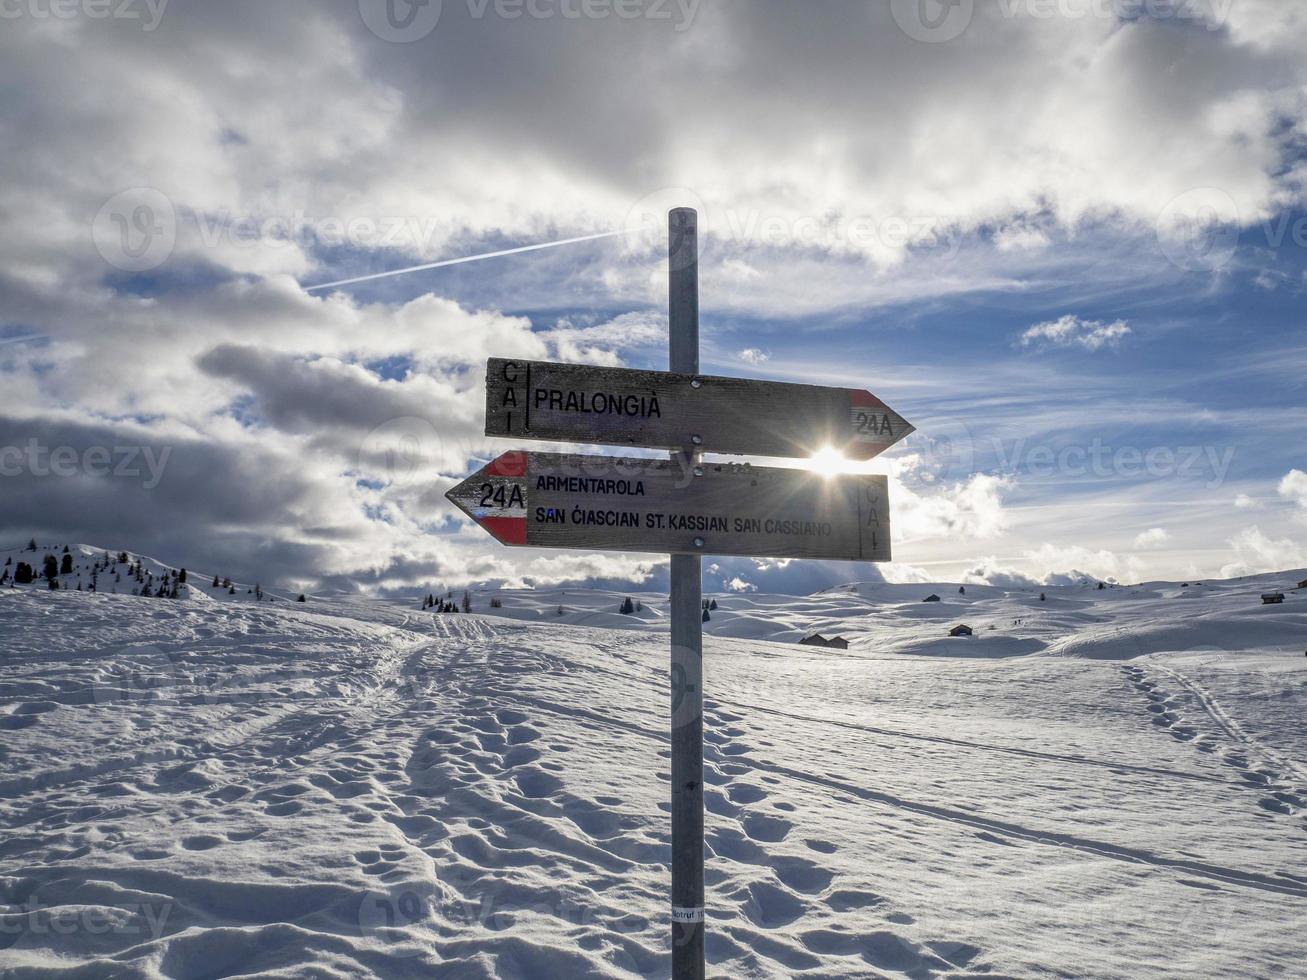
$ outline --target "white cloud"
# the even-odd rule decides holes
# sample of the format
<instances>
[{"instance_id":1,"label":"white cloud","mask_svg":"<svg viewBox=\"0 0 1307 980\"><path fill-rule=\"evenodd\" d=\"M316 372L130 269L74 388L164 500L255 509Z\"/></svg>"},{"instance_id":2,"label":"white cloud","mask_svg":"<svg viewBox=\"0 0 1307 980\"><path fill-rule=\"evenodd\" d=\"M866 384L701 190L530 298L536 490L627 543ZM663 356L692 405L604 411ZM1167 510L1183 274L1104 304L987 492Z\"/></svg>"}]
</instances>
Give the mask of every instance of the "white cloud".
<instances>
[{"instance_id":1,"label":"white cloud","mask_svg":"<svg viewBox=\"0 0 1307 980\"><path fill-rule=\"evenodd\" d=\"M1132 556L1121 556L1107 550L1093 550L1078 546L1061 546L1045 543L1040 548L1024 551L1024 559L1034 572L1028 573L992 557L981 560L964 573L963 581L1008 588L1025 588L1076 585L1101 581L1116 582L1138 581L1142 576L1142 564Z\"/></svg>"},{"instance_id":2,"label":"white cloud","mask_svg":"<svg viewBox=\"0 0 1307 980\"><path fill-rule=\"evenodd\" d=\"M1123 556L1106 549L1095 550L1080 546L1061 546L1046 542L1037 549L1024 551L1024 556L1042 583L1050 585L1076 584L1087 578L1114 582L1135 582L1143 577L1143 563L1134 556Z\"/></svg>"},{"instance_id":3,"label":"white cloud","mask_svg":"<svg viewBox=\"0 0 1307 980\"><path fill-rule=\"evenodd\" d=\"M736 576L722 583L726 590L736 593L757 592L757 586L749 582L738 576Z\"/></svg>"},{"instance_id":4,"label":"white cloud","mask_svg":"<svg viewBox=\"0 0 1307 980\"><path fill-rule=\"evenodd\" d=\"M937 576L932 575L922 568L901 562L878 563L875 567L878 574L878 578L886 582L900 584L925 583L937 581Z\"/></svg>"},{"instance_id":5,"label":"white cloud","mask_svg":"<svg viewBox=\"0 0 1307 980\"><path fill-rule=\"evenodd\" d=\"M1299 508L1307 509L1307 474L1300 470L1294 469L1289 472L1281 481L1278 487L1278 492L1281 496L1294 502Z\"/></svg>"},{"instance_id":6,"label":"white cloud","mask_svg":"<svg viewBox=\"0 0 1307 980\"><path fill-rule=\"evenodd\" d=\"M1080 347L1090 351L1097 351L1106 347L1113 348L1119 345L1121 339L1132 332L1127 322L1120 320L1111 323L1081 319L1073 315L1066 315L1058 319L1034 325L1021 334L1020 343L1021 347Z\"/></svg>"},{"instance_id":7,"label":"white cloud","mask_svg":"<svg viewBox=\"0 0 1307 980\"><path fill-rule=\"evenodd\" d=\"M1004 227L994 234L993 239L996 247L1002 252L1036 250L1044 248L1051 244L1051 240L1047 233L1038 227L1022 224L1015 224Z\"/></svg>"},{"instance_id":8,"label":"white cloud","mask_svg":"<svg viewBox=\"0 0 1307 980\"><path fill-rule=\"evenodd\" d=\"M1163 528L1155 527L1138 534L1134 540L1134 547L1138 549L1146 549L1155 548L1165 544L1171 539L1170 533Z\"/></svg>"},{"instance_id":9,"label":"white cloud","mask_svg":"<svg viewBox=\"0 0 1307 980\"><path fill-rule=\"evenodd\" d=\"M1228 578L1274 571L1307 567L1307 552L1295 542L1289 539L1271 539L1255 525L1240 531L1229 543L1234 553L1234 560L1222 566L1221 576Z\"/></svg>"},{"instance_id":10,"label":"white cloud","mask_svg":"<svg viewBox=\"0 0 1307 980\"><path fill-rule=\"evenodd\" d=\"M963 582L981 584L1007 588L1025 588L1036 587L1042 583L1029 575L1014 568L1002 565L995 557L989 557L982 560L963 574Z\"/></svg>"},{"instance_id":11,"label":"white cloud","mask_svg":"<svg viewBox=\"0 0 1307 980\"><path fill-rule=\"evenodd\" d=\"M756 366L766 363L771 357L770 353L758 348L746 348L738 353L738 358L746 363Z\"/></svg>"},{"instance_id":12,"label":"white cloud","mask_svg":"<svg viewBox=\"0 0 1307 980\"><path fill-rule=\"evenodd\" d=\"M666 347L668 333L667 318L665 314L643 311L622 314L608 321L592 325L577 325L568 320L562 320L553 329L539 333L539 337L551 346L557 359L568 362L620 366L635 352L645 349Z\"/></svg>"},{"instance_id":13,"label":"white cloud","mask_svg":"<svg viewBox=\"0 0 1307 980\"><path fill-rule=\"evenodd\" d=\"M1252 497L1245 493L1238 493L1234 499L1234 506L1239 509L1260 509L1262 505L1260 501Z\"/></svg>"},{"instance_id":14,"label":"white cloud","mask_svg":"<svg viewBox=\"0 0 1307 980\"><path fill-rule=\"evenodd\" d=\"M907 541L941 539L981 539L997 537L1007 529L1008 518L1003 505L1003 494L1016 485L1011 479L984 474L976 474L955 485L934 487L927 493L918 492L896 478L891 488L891 499L894 504L893 521L896 537Z\"/></svg>"},{"instance_id":15,"label":"white cloud","mask_svg":"<svg viewBox=\"0 0 1307 980\"><path fill-rule=\"evenodd\" d=\"M1283 283L1288 280L1288 275L1269 269L1264 269L1259 271L1253 281L1255 286L1266 291L1274 291Z\"/></svg>"}]
</instances>

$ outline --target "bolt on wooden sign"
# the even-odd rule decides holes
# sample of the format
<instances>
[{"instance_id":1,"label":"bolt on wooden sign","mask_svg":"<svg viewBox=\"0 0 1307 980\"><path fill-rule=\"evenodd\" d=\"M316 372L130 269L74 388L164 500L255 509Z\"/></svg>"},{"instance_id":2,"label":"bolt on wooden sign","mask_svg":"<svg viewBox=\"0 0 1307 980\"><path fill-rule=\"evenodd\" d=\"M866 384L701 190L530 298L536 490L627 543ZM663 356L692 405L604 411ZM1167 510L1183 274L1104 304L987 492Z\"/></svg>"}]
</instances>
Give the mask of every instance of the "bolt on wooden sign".
<instances>
[{"instance_id":1,"label":"bolt on wooden sign","mask_svg":"<svg viewBox=\"0 0 1307 980\"><path fill-rule=\"evenodd\" d=\"M491 358L487 368L486 435L649 448L688 449L724 454L806 457L823 448L833 448L856 460L872 459L915 429L868 390L545 362Z\"/></svg>"},{"instance_id":2,"label":"bolt on wooden sign","mask_svg":"<svg viewBox=\"0 0 1307 980\"><path fill-rule=\"evenodd\" d=\"M727 463L697 463L682 455L673 460L557 454L513 451L505 453L447 493L446 497L505 545L574 549L867 561L891 561L887 481L883 475L824 476L807 471Z\"/></svg>"}]
</instances>

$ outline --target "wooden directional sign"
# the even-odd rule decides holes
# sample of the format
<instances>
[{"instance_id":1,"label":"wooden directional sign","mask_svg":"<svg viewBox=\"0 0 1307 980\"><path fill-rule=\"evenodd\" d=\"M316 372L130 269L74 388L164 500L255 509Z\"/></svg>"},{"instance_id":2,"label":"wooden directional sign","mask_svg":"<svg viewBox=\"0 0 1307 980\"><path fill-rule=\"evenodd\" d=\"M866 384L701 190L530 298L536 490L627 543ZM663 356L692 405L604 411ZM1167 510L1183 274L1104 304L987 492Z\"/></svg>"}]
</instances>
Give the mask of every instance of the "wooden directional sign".
<instances>
[{"instance_id":1,"label":"wooden directional sign","mask_svg":"<svg viewBox=\"0 0 1307 980\"><path fill-rule=\"evenodd\" d=\"M869 391L721 377L494 358L488 361L486 435L519 438L769 456L805 457L830 446L852 459L872 459L915 429Z\"/></svg>"},{"instance_id":2,"label":"wooden directional sign","mask_svg":"<svg viewBox=\"0 0 1307 980\"><path fill-rule=\"evenodd\" d=\"M508 545L575 549L870 561L891 561L889 510L886 477L871 475L824 476L806 471L726 463L691 464L685 457L669 460L554 454L515 451L503 454L445 495L501 542Z\"/></svg>"}]
</instances>

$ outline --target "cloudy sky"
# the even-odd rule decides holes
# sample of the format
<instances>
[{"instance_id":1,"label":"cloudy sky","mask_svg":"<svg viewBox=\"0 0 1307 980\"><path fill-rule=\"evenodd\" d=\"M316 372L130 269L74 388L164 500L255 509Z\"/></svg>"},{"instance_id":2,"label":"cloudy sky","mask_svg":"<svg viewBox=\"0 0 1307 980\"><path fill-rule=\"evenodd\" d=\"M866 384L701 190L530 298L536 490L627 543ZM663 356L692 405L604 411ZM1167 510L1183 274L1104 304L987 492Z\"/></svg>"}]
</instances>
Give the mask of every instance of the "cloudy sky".
<instances>
[{"instance_id":1,"label":"cloudy sky","mask_svg":"<svg viewBox=\"0 0 1307 980\"><path fill-rule=\"evenodd\" d=\"M264 583L396 589L470 583L662 583L659 557L508 551L458 517L442 493L504 445L482 437L484 358L505 355L666 368L664 213L675 204L699 207L705 232L701 298L704 371L872 388L920 430L870 467L891 476L896 563L885 567L710 561L706 587L802 591L863 577L1048 580L1076 572L1124 580L1201 577L1307 565L1307 342L1307 2L1299 0L481 0L0 0L0 492L0 539L88 542ZM591 240L329 290L311 286L406 266L600 234Z\"/></svg>"}]
</instances>

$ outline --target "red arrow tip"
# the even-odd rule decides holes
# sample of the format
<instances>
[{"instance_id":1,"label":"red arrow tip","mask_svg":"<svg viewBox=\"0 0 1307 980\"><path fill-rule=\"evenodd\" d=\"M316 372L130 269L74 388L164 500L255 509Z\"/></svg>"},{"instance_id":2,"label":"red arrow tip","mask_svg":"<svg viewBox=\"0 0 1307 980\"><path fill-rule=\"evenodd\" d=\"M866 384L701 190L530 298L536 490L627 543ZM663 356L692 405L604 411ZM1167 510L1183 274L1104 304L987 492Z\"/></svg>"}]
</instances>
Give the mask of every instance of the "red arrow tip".
<instances>
[{"instance_id":1,"label":"red arrow tip","mask_svg":"<svg viewBox=\"0 0 1307 980\"><path fill-rule=\"evenodd\" d=\"M500 542L507 545L525 545L527 541L527 521L525 517L484 517L478 519L478 523L482 526Z\"/></svg>"},{"instance_id":2,"label":"red arrow tip","mask_svg":"<svg viewBox=\"0 0 1307 980\"><path fill-rule=\"evenodd\" d=\"M862 389L848 389L850 394L851 404L856 407L864 407L887 408L884 402L869 391Z\"/></svg>"},{"instance_id":3,"label":"red arrow tip","mask_svg":"<svg viewBox=\"0 0 1307 980\"><path fill-rule=\"evenodd\" d=\"M484 473L489 476L518 477L526 475L528 463L528 454L520 451L510 451L504 453L486 466Z\"/></svg>"}]
</instances>

